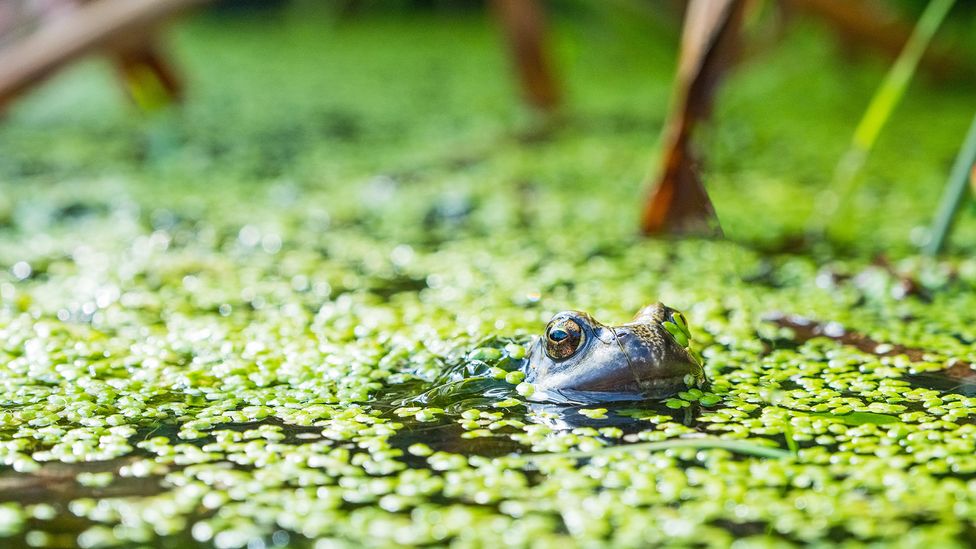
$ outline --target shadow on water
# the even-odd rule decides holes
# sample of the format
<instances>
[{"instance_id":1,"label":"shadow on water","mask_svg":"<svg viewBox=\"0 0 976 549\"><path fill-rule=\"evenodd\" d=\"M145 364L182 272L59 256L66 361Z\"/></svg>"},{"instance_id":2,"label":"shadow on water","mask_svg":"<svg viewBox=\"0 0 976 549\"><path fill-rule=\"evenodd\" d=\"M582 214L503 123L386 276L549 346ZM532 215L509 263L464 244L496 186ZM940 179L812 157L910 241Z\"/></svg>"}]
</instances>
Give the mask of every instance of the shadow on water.
<instances>
[{"instance_id":1,"label":"shadow on water","mask_svg":"<svg viewBox=\"0 0 976 549\"><path fill-rule=\"evenodd\" d=\"M787 340L764 340L772 348L780 348L784 346L796 347L815 337L824 337L855 348L863 352L880 357L889 357L903 355L913 362L925 361L928 351L896 344L878 342L863 334L847 330L837 323L821 323L797 316L774 314L763 319L780 327L790 329L795 336ZM916 387L936 390L945 393L955 393L967 396L976 396L976 371L970 363L955 360L942 370L931 372L922 372L906 376L906 380Z\"/></svg>"},{"instance_id":2,"label":"shadow on water","mask_svg":"<svg viewBox=\"0 0 976 549\"><path fill-rule=\"evenodd\" d=\"M648 423L641 418L652 416L670 416L672 421L690 427L696 426L695 418L700 410L697 406L675 410L665 406L659 401L644 401L619 403L614 405L605 405L606 412L596 417L583 413L591 407L561 404L533 403L528 406L529 412L528 416L532 421L546 426L554 430L567 430L583 428L591 428L598 429L610 427L621 429L624 434L634 433L647 429Z\"/></svg>"},{"instance_id":3,"label":"shadow on water","mask_svg":"<svg viewBox=\"0 0 976 549\"><path fill-rule=\"evenodd\" d=\"M78 463L50 463L43 466L37 471L31 474L8 472L0 474L0 501L16 501L23 504L30 504L63 500L67 501L83 497L124 497L134 495L151 495L162 491L157 478L116 477L110 485L102 487L90 487L79 484L76 479L78 474L85 473L117 472L121 467L133 462L136 458L121 458L106 461Z\"/></svg>"}]
</instances>

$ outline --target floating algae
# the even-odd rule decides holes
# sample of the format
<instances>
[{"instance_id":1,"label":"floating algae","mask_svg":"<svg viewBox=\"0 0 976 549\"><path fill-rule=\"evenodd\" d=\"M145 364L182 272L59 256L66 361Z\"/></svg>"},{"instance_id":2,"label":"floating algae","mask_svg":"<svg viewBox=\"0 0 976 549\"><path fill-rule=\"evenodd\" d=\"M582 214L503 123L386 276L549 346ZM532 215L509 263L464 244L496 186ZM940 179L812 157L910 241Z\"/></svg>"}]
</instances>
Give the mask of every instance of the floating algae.
<instances>
[{"instance_id":1,"label":"floating algae","mask_svg":"<svg viewBox=\"0 0 976 549\"><path fill-rule=\"evenodd\" d=\"M532 148L503 139L475 162L445 162L443 150L496 130L509 102L503 85L473 78L470 71L504 70L487 27L467 20L468 42L431 21L392 25L368 19L319 31L312 24L271 51L200 22L180 36L199 82L182 128L186 142L147 166L133 137L140 129L103 103L98 148L85 112L44 127L45 98L26 104L0 127L0 171L8 180L0 199L0 534L10 546L366 546L427 545L615 546L863 542L942 546L967 543L976 517L976 399L953 384L930 384L950 367L976 363L976 260L931 261L903 254L881 269L871 256L873 242L859 242L846 259L760 251L763 237L775 241L791 212L766 208L752 193L803 203L802 185L756 177L747 191L716 178L716 197L732 233L760 243L634 241L632 205L652 134L643 124L619 125L614 109L653 126L646 99L618 92L646 63L631 43L611 74L589 62L576 122ZM712 386L666 400L623 406L549 407L533 402L517 370L532 335L558 310L580 307L606 319L623 317L657 297L685 311ZM829 323L888 347L881 353L762 319L777 311ZM288 118L252 94L254 61L282 54L273 71ZM883 243L905 238L901 220L917 215L895 205L865 219ZM759 166L809 158L765 147L759 127L751 161ZM371 88L354 61L410 77ZM218 84L206 40L233 42ZM390 64L388 39L401 33L421 50ZM844 71L825 71L826 82L848 94ZM304 65L313 46L335 62ZM898 155L898 170L935 168ZM916 192L909 177L883 196ZM762 89L762 74L745 74L743 84ZM431 74L427 54L452 69ZM902 292L906 275L917 281L919 292ZM732 171L738 166L718 152L717 164ZM796 61L796 44L776 62ZM344 112L342 132L329 122Z\"/></svg>"}]
</instances>

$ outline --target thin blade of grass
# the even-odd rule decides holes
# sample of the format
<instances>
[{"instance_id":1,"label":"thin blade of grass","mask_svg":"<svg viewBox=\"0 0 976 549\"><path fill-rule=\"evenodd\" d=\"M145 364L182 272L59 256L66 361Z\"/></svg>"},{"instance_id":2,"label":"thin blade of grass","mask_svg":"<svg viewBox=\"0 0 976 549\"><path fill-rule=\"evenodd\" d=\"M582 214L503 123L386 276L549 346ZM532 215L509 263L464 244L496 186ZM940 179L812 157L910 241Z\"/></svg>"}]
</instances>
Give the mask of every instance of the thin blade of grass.
<instances>
[{"instance_id":1,"label":"thin blade of grass","mask_svg":"<svg viewBox=\"0 0 976 549\"><path fill-rule=\"evenodd\" d=\"M610 446L588 451L572 452L528 454L505 459L529 463L547 459L587 459L604 455L642 451L659 451L688 448L699 449L722 449L740 454L773 459L783 458L791 456L791 452L783 449L769 446L764 443L750 440L731 440L709 437L701 438L677 439Z\"/></svg>"},{"instance_id":2,"label":"thin blade of grass","mask_svg":"<svg viewBox=\"0 0 976 549\"><path fill-rule=\"evenodd\" d=\"M966 191L968 181L971 175L970 171L976 161L976 117L974 117L962 147L954 163L938 209L927 239L923 247L923 252L929 255L936 255L943 249Z\"/></svg>"},{"instance_id":3,"label":"thin blade of grass","mask_svg":"<svg viewBox=\"0 0 976 549\"><path fill-rule=\"evenodd\" d=\"M837 165L831 183L818 199L815 210L808 224L809 231L815 235L823 234L846 201L856 190L860 172L882 129L889 119L894 109L903 96L930 41L956 0L931 0L916 25L909 39L872 98L853 135L851 144Z\"/></svg>"}]
</instances>

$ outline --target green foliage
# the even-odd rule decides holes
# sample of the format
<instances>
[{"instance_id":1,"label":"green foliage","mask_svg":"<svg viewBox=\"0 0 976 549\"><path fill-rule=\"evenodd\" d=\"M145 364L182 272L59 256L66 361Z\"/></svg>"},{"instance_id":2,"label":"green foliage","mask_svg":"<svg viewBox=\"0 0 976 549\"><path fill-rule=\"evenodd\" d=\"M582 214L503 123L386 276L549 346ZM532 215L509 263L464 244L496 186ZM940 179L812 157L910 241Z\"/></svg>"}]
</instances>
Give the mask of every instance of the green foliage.
<instances>
[{"instance_id":1,"label":"green foliage","mask_svg":"<svg viewBox=\"0 0 976 549\"><path fill-rule=\"evenodd\" d=\"M837 209L845 207L859 180L860 173L882 130L906 91L920 61L936 31L954 4L956 0L931 0L919 19L911 36L870 101L853 134L851 144L838 163L829 189L824 194L824 202L830 204L812 218L812 229L823 230L832 219Z\"/></svg>"},{"instance_id":2,"label":"green foliage","mask_svg":"<svg viewBox=\"0 0 976 549\"><path fill-rule=\"evenodd\" d=\"M636 198L667 93L671 45L643 43L639 21L564 20L558 28L559 55L573 100L566 125L545 141L522 141L509 134L521 122L494 33L481 16L332 20L316 12L285 13L275 26L248 19L196 20L180 28L175 42L192 84L187 108L148 120L132 119L97 66L81 67L19 106L0 129L0 391L1 532L14 545L150 545L240 547L255 539L294 546L614 546L833 543L944 545L963 541L973 527L976 399L964 378L947 377L944 367L976 362L976 260L964 256L935 260L909 255L907 226L928 214L917 180L942 180L940 158L955 153L957 137L910 132L911 155L897 136L935 117L972 110L967 96L928 104L935 91L923 89L880 141L863 190L877 204L850 225L848 255L762 252L788 234L835 155L833 135L849 123L846 98L869 91L875 78L827 61L817 82L798 91L795 76L826 55L823 36L803 28L762 64L746 68L729 83L712 134L710 186L734 242L636 240ZM630 408L550 408L528 401L534 390L518 373L529 342L555 311L576 308L618 322L658 298L688 315L674 325L702 354L712 385ZM885 342L924 350L923 356L861 351L825 338L806 339L763 318L774 311L802 315ZM894 250L883 264L870 256L881 245Z\"/></svg>"}]
</instances>

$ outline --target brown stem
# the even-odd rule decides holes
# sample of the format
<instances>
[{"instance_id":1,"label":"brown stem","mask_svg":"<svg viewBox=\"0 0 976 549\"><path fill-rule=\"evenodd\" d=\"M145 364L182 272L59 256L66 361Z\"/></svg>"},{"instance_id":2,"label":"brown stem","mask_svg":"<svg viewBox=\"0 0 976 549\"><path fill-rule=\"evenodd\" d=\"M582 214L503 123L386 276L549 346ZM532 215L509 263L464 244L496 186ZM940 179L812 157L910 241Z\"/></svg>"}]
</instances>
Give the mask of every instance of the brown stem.
<instances>
[{"instance_id":1,"label":"brown stem","mask_svg":"<svg viewBox=\"0 0 976 549\"><path fill-rule=\"evenodd\" d=\"M83 5L70 16L47 24L17 43L0 51L0 110L18 95L78 58L100 49L117 49L142 42L148 31L163 20L182 10L202 3L207 0L100 0Z\"/></svg>"},{"instance_id":2,"label":"brown stem","mask_svg":"<svg viewBox=\"0 0 976 549\"><path fill-rule=\"evenodd\" d=\"M714 209L698 174L698 163L691 140L693 132L699 121L710 113L716 85L733 61L738 45L738 36L747 0L692 0L686 12L673 105L665 130L661 167L654 184L654 188L644 207L641 222L641 231L647 235L675 233L721 234Z\"/></svg>"},{"instance_id":3,"label":"brown stem","mask_svg":"<svg viewBox=\"0 0 976 549\"><path fill-rule=\"evenodd\" d=\"M502 25L513 62L519 78L523 97L531 106L543 111L553 111L560 103L560 93L544 48L545 24L545 12L538 0L492 0L492 6Z\"/></svg>"},{"instance_id":4,"label":"brown stem","mask_svg":"<svg viewBox=\"0 0 976 549\"><path fill-rule=\"evenodd\" d=\"M121 78L129 87L130 96L134 91L131 87L141 85L142 80L148 78L153 81L149 84L165 96L156 99L167 102L178 101L183 97L183 83L173 65L165 56L157 45L148 41L138 46L121 49L116 52L114 61Z\"/></svg>"}]
</instances>

